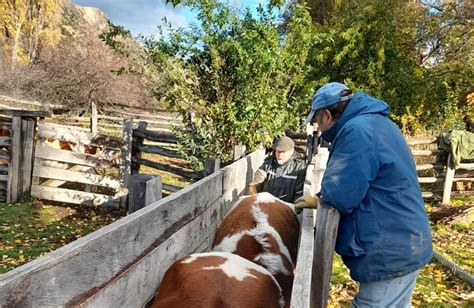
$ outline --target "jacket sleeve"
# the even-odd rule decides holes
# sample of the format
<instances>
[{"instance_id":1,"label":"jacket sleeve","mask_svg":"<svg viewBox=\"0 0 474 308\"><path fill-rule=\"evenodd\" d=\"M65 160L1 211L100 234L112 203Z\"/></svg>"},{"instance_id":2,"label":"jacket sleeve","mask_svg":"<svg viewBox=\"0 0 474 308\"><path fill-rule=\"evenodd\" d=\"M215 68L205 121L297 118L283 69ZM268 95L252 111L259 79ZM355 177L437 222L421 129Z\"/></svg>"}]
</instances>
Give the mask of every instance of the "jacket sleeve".
<instances>
[{"instance_id":1,"label":"jacket sleeve","mask_svg":"<svg viewBox=\"0 0 474 308\"><path fill-rule=\"evenodd\" d=\"M377 175L379 167L379 161L376 152L376 147L374 139L370 131L366 128L354 125L343 127L339 135L336 139L322 182L321 194L324 201L330 205L335 207L342 214L347 215L352 213L359 205L366 195L371 181L373 181Z\"/></svg>"}]
</instances>

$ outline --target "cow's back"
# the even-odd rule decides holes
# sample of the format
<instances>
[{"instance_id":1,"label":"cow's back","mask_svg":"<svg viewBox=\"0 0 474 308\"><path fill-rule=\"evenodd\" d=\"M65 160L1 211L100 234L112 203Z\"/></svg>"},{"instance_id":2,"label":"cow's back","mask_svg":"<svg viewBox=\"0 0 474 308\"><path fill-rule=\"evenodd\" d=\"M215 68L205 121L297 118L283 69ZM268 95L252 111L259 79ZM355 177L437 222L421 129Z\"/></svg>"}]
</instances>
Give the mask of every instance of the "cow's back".
<instances>
[{"instance_id":1,"label":"cow's back","mask_svg":"<svg viewBox=\"0 0 474 308\"><path fill-rule=\"evenodd\" d=\"M291 205L283 202L268 193L258 193L260 194L245 197L238 201L222 222L217 230L213 245L213 251L224 251L237 254L266 268L277 280L282 288L285 299L288 303L290 297L293 279L293 271L296 261L299 230L299 222Z\"/></svg>"},{"instance_id":2,"label":"cow's back","mask_svg":"<svg viewBox=\"0 0 474 308\"><path fill-rule=\"evenodd\" d=\"M239 308L244 307L249 308L266 307L273 308L282 307L283 301L280 287L273 276L263 268L237 255L219 252L210 252L212 253L195 254L188 256L177 261L169 268L165 275L151 308L184 308L189 307L224 308Z\"/></svg>"}]
</instances>

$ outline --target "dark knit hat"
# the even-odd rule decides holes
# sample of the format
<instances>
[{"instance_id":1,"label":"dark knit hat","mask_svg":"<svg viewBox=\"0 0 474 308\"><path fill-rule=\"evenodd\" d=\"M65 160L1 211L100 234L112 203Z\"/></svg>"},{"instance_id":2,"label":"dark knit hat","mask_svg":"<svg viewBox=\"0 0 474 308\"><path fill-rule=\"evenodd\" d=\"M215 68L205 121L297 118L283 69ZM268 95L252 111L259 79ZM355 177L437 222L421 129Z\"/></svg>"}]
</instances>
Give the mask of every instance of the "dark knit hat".
<instances>
[{"instance_id":1,"label":"dark knit hat","mask_svg":"<svg viewBox=\"0 0 474 308\"><path fill-rule=\"evenodd\" d=\"M286 136L284 136L280 138L275 140L272 147L273 150L284 151L288 151L294 149L295 144L293 140L290 138Z\"/></svg>"}]
</instances>

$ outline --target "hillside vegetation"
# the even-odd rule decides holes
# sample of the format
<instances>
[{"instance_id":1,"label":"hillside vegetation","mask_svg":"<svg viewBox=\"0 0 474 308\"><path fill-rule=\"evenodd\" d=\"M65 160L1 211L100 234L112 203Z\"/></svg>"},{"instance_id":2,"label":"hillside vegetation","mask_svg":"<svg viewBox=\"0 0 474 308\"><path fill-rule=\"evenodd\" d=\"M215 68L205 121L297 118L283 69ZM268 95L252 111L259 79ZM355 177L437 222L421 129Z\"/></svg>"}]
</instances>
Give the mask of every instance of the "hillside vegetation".
<instances>
[{"instance_id":1,"label":"hillside vegetation","mask_svg":"<svg viewBox=\"0 0 474 308\"><path fill-rule=\"evenodd\" d=\"M107 17L98 9L81 7L73 4L66 0L38 0L28 1L6 0L0 2L0 94L12 96L18 98L36 100L41 102L64 106L64 110L80 110L88 108L93 100L98 106L109 105L142 105L151 102L147 90L139 76L119 76L113 71L128 65L127 61L114 55L106 45L100 40L99 35L108 28Z\"/></svg>"}]
</instances>

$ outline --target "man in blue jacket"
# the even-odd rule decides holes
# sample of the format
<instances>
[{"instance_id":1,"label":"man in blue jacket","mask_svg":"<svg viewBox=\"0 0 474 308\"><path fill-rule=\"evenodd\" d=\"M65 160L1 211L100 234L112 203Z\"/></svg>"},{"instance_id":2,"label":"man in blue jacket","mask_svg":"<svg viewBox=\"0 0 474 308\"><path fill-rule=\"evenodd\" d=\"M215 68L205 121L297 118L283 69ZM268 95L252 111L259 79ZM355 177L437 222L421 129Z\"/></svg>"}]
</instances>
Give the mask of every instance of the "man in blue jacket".
<instances>
[{"instance_id":1,"label":"man in blue jacket","mask_svg":"<svg viewBox=\"0 0 474 308\"><path fill-rule=\"evenodd\" d=\"M432 246L430 228L417 178L416 169L410 151L404 138L397 126L387 117L390 109L386 103L370 96L361 91L354 94L346 85L333 82L325 85L316 92L312 100L311 111L307 118L307 122L317 123L325 140L331 143L328 165L322 181L319 197L305 196L296 200L296 208L315 207L319 201L336 208L341 214L336 244L336 251L350 270L351 277L360 283L359 291L353 302L353 307L409 307L419 270L432 259Z\"/></svg>"}]
</instances>

